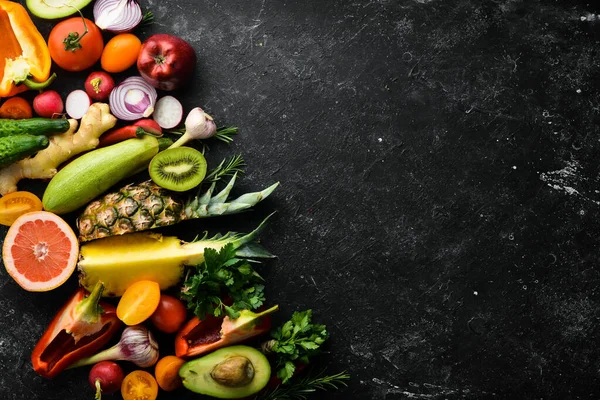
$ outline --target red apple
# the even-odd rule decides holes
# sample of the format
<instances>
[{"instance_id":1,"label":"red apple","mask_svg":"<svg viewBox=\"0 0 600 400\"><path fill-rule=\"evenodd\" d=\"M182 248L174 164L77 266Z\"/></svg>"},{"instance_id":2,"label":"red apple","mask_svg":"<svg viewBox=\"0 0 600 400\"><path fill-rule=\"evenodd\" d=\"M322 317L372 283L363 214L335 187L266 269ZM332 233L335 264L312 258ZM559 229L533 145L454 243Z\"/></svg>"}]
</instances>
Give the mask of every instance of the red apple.
<instances>
[{"instance_id":1,"label":"red apple","mask_svg":"<svg viewBox=\"0 0 600 400\"><path fill-rule=\"evenodd\" d=\"M179 37L167 34L154 34L147 39L143 44L137 60L137 67L142 77L155 88L167 91L171 91L180 87L189 81L193 74L196 63L196 55L194 50L191 45Z\"/></svg>"}]
</instances>

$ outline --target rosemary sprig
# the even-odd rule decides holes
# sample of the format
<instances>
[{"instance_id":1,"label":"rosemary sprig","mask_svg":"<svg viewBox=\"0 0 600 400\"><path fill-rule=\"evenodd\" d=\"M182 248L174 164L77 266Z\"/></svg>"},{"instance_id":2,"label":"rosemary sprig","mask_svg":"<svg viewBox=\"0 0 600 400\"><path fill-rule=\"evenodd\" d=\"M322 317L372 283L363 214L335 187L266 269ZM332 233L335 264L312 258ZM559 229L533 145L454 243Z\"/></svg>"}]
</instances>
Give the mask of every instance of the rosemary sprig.
<instances>
[{"instance_id":1,"label":"rosemary sprig","mask_svg":"<svg viewBox=\"0 0 600 400\"><path fill-rule=\"evenodd\" d=\"M239 127L220 127L222 128L218 128L214 136L213 137L226 143L231 143L233 140L233 136L237 135L239 131Z\"/></svg>"},{"instance_id":2,"label":"rosemary sprig","mask_svg":"<svg viewBox=\"0 0 600 400\"><path fill-rule=\"evenodd\" d=\"M244 173L243 167L247 166L240 153L239 154L228 159L223 159L220 164L209 172L204 179L205 182L216 182L227 176L231 176L236 173L240 174Z\"/></svg>"},{"instance_id":3,"label":"rosemary sprig","mask_svg":"<svg viewBox=\"0 0 600 400\"><path fill-rule=\"evenodd\" d=\"M324 375L325 370L315 376L307 376L293 383L286 385L281 385L271 390L262 393L254 398L254 400L306 400L308 395L317 391L337 390L344 386L348 386L346 382L351 377L345 371L332 375Z\"/></svg>"},{"instance_id":4,"label":"rosemary sprig","mask_svg":"<svg viewBox=\"0 0 600 400\"><path fill-rule=\"evenodd\" d=\"M143 26L147 26L153 23L154 21L154 16L152 12L150 11L146 11L143 15L143 17L139 25L137 25L141 27Z\"/></svg>"}]
</instances>

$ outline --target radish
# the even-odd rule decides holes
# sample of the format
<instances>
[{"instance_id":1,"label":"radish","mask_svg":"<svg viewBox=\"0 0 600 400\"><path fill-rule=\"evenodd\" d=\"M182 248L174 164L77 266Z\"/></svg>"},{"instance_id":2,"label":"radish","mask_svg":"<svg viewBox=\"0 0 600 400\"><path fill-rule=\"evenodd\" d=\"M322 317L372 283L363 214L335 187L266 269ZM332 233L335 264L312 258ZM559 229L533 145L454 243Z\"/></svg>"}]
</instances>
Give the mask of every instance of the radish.
<instances>
[{"instance_id":1,"label":"radish","mask_svg":"<svg viewBox=\"0 0 600 400\"><path fill-rule=\"evenodd\" d=\"M90 98L96 101L107 101L109 97L110 93L115 87L115 83L112 77L108 73L101 71L96 72L92 72L88 77L85 82L85 89L86 93L90 96Z\"/></svg>"},{"instance_id":2,"label":"radish","mask_svg":"<svg viewBox=\"0 0 600 400\"><path fill-rule=\"evenodd\" d=\"M62 99L58 92L52 90L48 90L43 92L35 97L33 101L33 106L34 110L40 117L47 118L51 118L56 115L64 113L64 104Z\"/></svg>"},{"instance_id":3,"label":"radish","mask_svg":"<svg viewBox=\"0 0 600 400\"><path fill-rule=\"evenodd\" d=\"M183 108L180 102L173 96L168 95L161 98L157 101L154 109L153 118L163 129L171 129L177 126L181 122L183 115Z\"/></svg>"},{"instance_id":4,"label":"radish","mask_svg":"<svg viewBox=\"0 0 600 400\"><path fill-rule=\"evenodd\" d=\"M90 385L96 390L95 400L101 400L102 393L111 394L121 389L121 385L124 378L124 373L121 367L113 361L103 361L94 365L90 371L88 380Z\"/></svg>"},{"instance_id":5,"label":"radish","mask_svg":"<svg viewBox=\"0 0 600 400\"><path fill-rule=\"evenodd\" d=\"M85 91L81 90L74 90L67 96L66 101L66 111L69 116L74 119L81 119L85 114L88 110L91 104L91 99Z\"/></svg>"}]
</instances>

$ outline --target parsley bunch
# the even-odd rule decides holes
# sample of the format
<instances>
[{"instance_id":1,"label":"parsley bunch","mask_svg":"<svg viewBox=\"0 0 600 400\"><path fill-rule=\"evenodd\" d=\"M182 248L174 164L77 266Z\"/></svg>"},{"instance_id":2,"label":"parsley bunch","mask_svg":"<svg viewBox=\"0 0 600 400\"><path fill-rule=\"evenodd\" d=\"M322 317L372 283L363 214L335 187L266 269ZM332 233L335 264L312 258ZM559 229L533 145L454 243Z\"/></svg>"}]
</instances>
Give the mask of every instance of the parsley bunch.
<instances>
[{"instance_id":1,"label":"parsley bunch","mask_svg":"<svg viewBox=\"0 0 600 400\"><path fill-rule=\"evenodd\" d=\"M270 334L274 338L263 345L263 351L266 353L275 353L275 363L277 370L277 377L285 384L294 374L296 367L296 362L300 362L304 364L308 364L311 357L319 353L320 347L328 337L328 335L325 325L315 324L311 324L312 314L312 310L308 310L301 312L295 312L291 319Z\"/></svg>"},{"instance_id":2,"label":"parsley bunch","mask_svg":"<svg viewBox=\"0 0 600 400\"><path fill-rule=\"evenodd\" d=\"M195 274L186 278L182 289L181 298L187 302L188 309L193 309L194 314L200 319L204 319L206 315L213 315L217 317L225 315L232 319L239 318L239 311L247 309L251 310L260 307L265 300L263 280L248 260L237 258L233 244L229 243L218 252L209 248L205 249L205 260L196 270ZM233 302L230 306L225 304L223 299L228 296Z\"/></svg>"}]
</instances>

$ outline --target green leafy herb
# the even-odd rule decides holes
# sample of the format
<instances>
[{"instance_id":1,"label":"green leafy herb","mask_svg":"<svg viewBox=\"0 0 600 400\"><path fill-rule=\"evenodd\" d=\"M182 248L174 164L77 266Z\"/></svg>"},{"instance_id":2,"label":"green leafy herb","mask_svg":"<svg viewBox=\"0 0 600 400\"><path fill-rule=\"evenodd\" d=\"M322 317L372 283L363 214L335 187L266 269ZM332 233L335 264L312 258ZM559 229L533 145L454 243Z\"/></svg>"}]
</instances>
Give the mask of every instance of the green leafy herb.
<instances>
[{"instance_id":1,"label":"green leafy herb","mask_svg":"<svg viewBox=\"0 0 600 400\"><path fill-rule=\"evenodd\" d=\"M337 390L343 386L347 386L346 382L350 377L347 373L343 372L332 375L324 375L324 371L316 376L307 376L297 380L287 385L282 385L270 390L263 392L254 398L254 400L306 400L308 395L317 391Z\"/></svg>"},{"instance_id":2,"label":"green leafy herb","mask_svg":"<svg viewBox=\"0 0 600 400\"><path fill-rule=\"evenodd\" d=\"M271 332L273 339L263 344L263 351L268 354L275 353L275 364L277 371L277 376L285 385L294 374L296 367L296 363L308 364L311 357L319 353L320 347L328 337L328 335L325 325L315 324L311 324L312 314L312 310L308 310L301 312L295 312L290 320L285 323L280 327Z\"/></svg>"},{"instance_id":3,"label":"green leafy herb","mask_svg":"<svg viewBox=\"0 0 600 400\"><path fill-rule=\"evenodd\" d=\"M246 165L241 155L237 155L227 159L223 159L220 164L208 173L204 179L204 182L216 182L227 176L231 176L236 173L240 174L244 172L243 169Z\"/></svg>"},{"instance_id":4,"label":"green leafy herb","mask_svg":"<svg viewBox=\"0 0 600 400\"><path fill-rule=\"evenodd\" d=\"M252 310L261 306L265 300L263 280L254 269L251 263L247 260L237 258L233 244L229 243L218 252L208 247L205 251L205 261L197 269L195 274L187 278L184 283L181 296L187 303L187 307L193 310L194 314L203 320L206 315L222 316L226 315L233 319L239 318L239 311L246 309ZM231 305L226 305L222 298L229 297L232 301Z\"/></svg>"}]
</instances>

